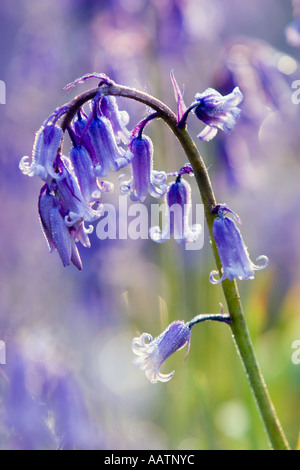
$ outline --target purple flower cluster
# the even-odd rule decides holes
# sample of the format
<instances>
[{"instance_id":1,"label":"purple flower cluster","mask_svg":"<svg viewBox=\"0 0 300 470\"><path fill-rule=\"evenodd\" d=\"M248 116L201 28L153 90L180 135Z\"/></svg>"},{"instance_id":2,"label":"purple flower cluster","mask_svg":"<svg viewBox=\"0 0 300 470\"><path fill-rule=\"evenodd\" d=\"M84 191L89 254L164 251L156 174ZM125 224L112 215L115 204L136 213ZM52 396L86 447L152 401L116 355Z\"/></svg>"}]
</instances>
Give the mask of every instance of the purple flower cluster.
<instances>
[{"instance_id":1,"label":"purple flower cluster","mask_svg":"<svg viewBox=\"0 0 300 470\"><path fill-rule=\"evenodd\" d=\"M151 239L160 244L173 236L178 243L194 243L202 231L202 225L190 226L188 218L191 207L191 187L183 176L194 175L192 165L186 164L178 171L170 173L153 169L154 146L150 138L143 132L148 123L160 117L159 112L149 113L132 130L128 130L129 117L126 111L120 111L115 97L103 93L101 86L114 84L103 74L91 74L82 77L67 85L67 89L92 77L100 79L98 90L87 99L89 107L85 109L86 101L73 110L74 102L59 108L44 122L36 136L31 163L26 156L20 161L20 168L26 176L39 176L44 183L40 193L38 205L40 220L50 251L57 251L64 266L73 265L82 270L81 258L77 246L78 241L85 247L90 247L89 235L93 230L93 225L103 214L102 193L113 191L113 184L102 179L128 166L131 168L131 177L119 176L120 192L129 196L132 201L144 202L149 193L154 198L165 197L167 221L162 231L158 226L151 227L149 233ZM238 107L244 97L237 86L225 97L212 88L196 94L194 102L187 108L184 102L183 95L172 72L171 79L177 104L177 129L185 128L188 115L192 111L206 126L198 136L201 140L210 141L219 129L228 135L232 130L241 111ZM239 217L225 205L218 205L211 211L215 216L212 232L222 266L220 280L213 278L217 271L211 271L210 280L215 285L227 279L253 279L255 270L262 269L268 265L268 259L264 256L257 258L265 260L263 266L257 266L251 260L239 230L234 221L225 215L231 212L237 221ZM144 370L148 379L153 383L170 380L174 373L162 374L160 368L167 358L187 344L189 349L192 325L205 320L199 315L188 323L178 321L171 323L167 329L155 339L145 333L133 340L132 347L137 357L135 363ZM63 145L66 133L70 136L71 146L68 157L63 154ZM204 318L230 323L228 316L215 314ZM169 177L175 177L175 182L167 183Z\"/></svg>"},{"instance_id":2,"label":"purple flower cluster","mask_svg":"<svg viewBox=\"0 0 300 470\"><path fill-rule=\"evenodd\" d=\"M153 119L160 116L156 113L148 115L130 131L128 130L129 116L126 111L120 111L115 97L101 94L101 84L112 84L111 80L103 74L87 74L64 87L68 89L92 77L100 79L99 92L75 111L74 115L69 119L71 104L56 109L44 122L36 135L31 160L26 156L22 158L19 166L24 175L40 177L44 183L39 196L38 207L41 226L48 244L50 252L57 251L64 266L72 264L81 270L82 264L77 245L78 241L85 247L91 247L89 236L93 230L93 225L103 214L102 194L112 192L115 186L111 183L102 179L130 165L131 177L121 174L119 178L121 194L129 195L132 201L144 202L148 194L156 198L165 197L168 211L168 219L163 231L158 227L151 227L149 235L156 242L161 243L173 236L177 242L195 242L203 228L198 225L190 227L188 217L191 206L191 187L182 177L186 174L194 175L191 166L187 165L176 172L168 173L153 169L154 146L151 139L144 132L145 127ZM171 77L178 108L178 126L182 125L191 109L195 109L195 114L212 129L214 135L218 127L227 132L232 129L240 111L235 107L242 100L242 94L236 88L230 96L222 97L216 90L209 96L205 93L196 97L197 102L187 109L183 101L183 96L172 73ZM71 146L68 156L63 153L63 145L67 134L70 138ZM175 182L168 184L167 179L175 176Z\"/></svg>"},{"instance_id":3,"label":"purple flower cluster","mask_svg":"<svg viewBox=\"0 0 300 470\"><path fill-rule=\"evenodd\" d=\"M62 153L63 135L62 129L58 124L58 120L66 113L67 108L63 107L53 113L43 124L37 133L33 149L32 160L28 163L28 157L22 157L20 164L20 168L25 175L41 177L44 183L40 193L38 207L41 226L49 246L50 252L57 250L64 266L74 264L78 269L82 269L81 259L76 244L80 241L84 247L90 247L90 241L88 236L92 231L92 225L85 226L96 221L102 215L101 193L112 190L112 185L103 181L99 181L98 176L103 174L109 166L121 166L129 163L126 158L120 162L116 157L115 151L117 147L111 125L107 119L103 117L103 123L98 117L99 107L94 102L94 108L81 133L77 123L81 121L81 115L69 129L72 145L68 158ZM101 127L104 144L101 153L92 139L96 133ZM85 142L91 143L90 148Z\"/></svg>"},{"instance_id":4,"label":"purple flower cluster","mask_svg":"<svg viewBox=\"0 0 300 470\"><path fill-rule=\"evenodd\" d=\"M90 247L89 235L93 230L93 225L103 214L102 193L113 191L113 184L101 179L130 165L131 169L131 177L125 181L123 173L119 178L121 193L129 195L132 200L144 202L148 194L156 198L165 197L167 212L167 222L162 231L158 226L150 228L149 235L154 242L163 243L172 236L178 243L195 241L203 230L200 225L190 226L188 218L191 206L191 187L183 177L185 174L194 175L191 165L185 165L178 172L169 173L152 169L154 149L151 139L144 134L145 126L155 118L160 117L158 113L148 114L130 132L127 128L129 117L127 112L119 110L115 97L101 93L101 84L112 85L112 81L104 74L87 74L66 86L66 90L92 77L100 79L99 89L88 99L89 105L88 112L84 107L86 103L77 107L70 118L68 114L72 105L65 105L55 110L42 125L36 135L31 162L25 156L21 159L20 168L25 175L41 177L44 183L39 196L38 207L41 225L51 253L56 249L64 266L72 264L82 270L82 264L77 245L78 241L85 247ZM225 96L211 88L195 95L195 102L187 108L183 99L183 91L180 90L172 71L171 79L177 104L177 124L179 128L185 127L188 114L193 110L195 114L206 126L198 137L203 140L209 140L214 137L219 129L227 133L231 132L241 111L237 106L241 103L243 96L239 88L235 87L232 92ZM222 276L218 282L214 278L215 271L211 272L210 281L217 284L225 279L252 279L254 270L264 268L267 262L261 267L255 265L251 262L246 248L235 222L223 214L230 211L226 206L218 205L214 213L218 216L213 225L213 235L216 242L222 266ZM66 130L70 138L71 146L68 157L63 154L63 146ZM167 178L175 175L175 181L167 185Z\"/></svg>"}]
</instances>

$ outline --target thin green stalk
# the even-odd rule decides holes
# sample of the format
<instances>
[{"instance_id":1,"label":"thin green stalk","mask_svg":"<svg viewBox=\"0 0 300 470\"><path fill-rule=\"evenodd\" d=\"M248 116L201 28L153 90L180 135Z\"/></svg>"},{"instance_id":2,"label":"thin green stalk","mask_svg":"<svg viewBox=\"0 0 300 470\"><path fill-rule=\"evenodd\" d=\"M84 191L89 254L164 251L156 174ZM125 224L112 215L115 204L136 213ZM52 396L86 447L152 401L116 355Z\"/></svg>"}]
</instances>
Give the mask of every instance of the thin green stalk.
<instances>
[{"instance_id":1,"label":"thin green stalk","mask_svg":"<svg viewBox=\"0 0 300 470\"><path fill-rule=\"evenodd\" d=\"M209 176L203 160L186 128L178 128L176 115L163 103L150 95L131 88L115 84L109 85L105 84L74 99L71 104L61 126L65 130L79 108L87 101L95 97L99 91L103 95L109 95L126 97L145 104L155 110L158 114L168 125L179 141L193 169L204 206L205 215L208 226L217 267L220 271L221 265L216 246L212 234L212 228L214 217L211 213L211 209L217 205ZM222 284L230 316L232 322L230 326L235 343L244 367L271 445L274 450L289 450L290 448L281 426L267 389L264 379L257 361L245 319L236 282L225 280Z\"/></svg>"},{"instance_id":2,"label":"thin green stalk","mask_svg":"<svg viewBox=\"0 0 300 470\"><path fill-rule=\"evenodd\" d=\"M241 359L265 427L271 445L274 450L289 450L290 448L270 397L256 357L248 329L246 323L236 282L234 281L223 280L222 285L228 308L232 321L231 328L234 340ZM205 209L206 218L210 233L217 266L220 272L221 265L216 246L212 234L212 229L213 217L210 212L211 208L216 205L215 199L211 183L206 168L203 172L203 161L186 129L176 133L194 170Z\"/></svg>"},{"instance_id":3,"label":"thin green stalk","mask_svg":"<svg viewBox=\"0 0 300 470\"><path fill-rule=\"evenodd\" d=\"M271 445L274 450L289 450L290 448L278 418L269 394L255 354L249 332L246 324L244 315L236 282L233 281L223 280L222 285L228 308L232 320L231 329L235 343L246 372L248 379L264 424ZM221 264L212 234L212 229L213 217L210 212L211 208L216 205L215 198L206 168L203 172L203 161L187 131L185 129L176 133L194 170L205 209L206 218L210 233L217 266L220 271Z\"/></svg>"}]
</instances>

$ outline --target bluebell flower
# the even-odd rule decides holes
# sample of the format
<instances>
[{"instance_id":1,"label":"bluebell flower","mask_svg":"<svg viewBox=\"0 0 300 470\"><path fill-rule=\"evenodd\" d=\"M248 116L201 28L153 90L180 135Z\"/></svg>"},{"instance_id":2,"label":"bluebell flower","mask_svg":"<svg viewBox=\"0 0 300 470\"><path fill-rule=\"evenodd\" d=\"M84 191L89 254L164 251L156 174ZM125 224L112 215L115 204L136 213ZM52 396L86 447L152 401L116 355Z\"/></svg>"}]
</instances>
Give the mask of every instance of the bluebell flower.
<instances>
[{"instance_id":1,"label":"bluebell flower","mask_svg":"<svg viewBox=\"0 0 300 470\"><path fill-rule=\"evenodd\" d=\"M121 140L125 144L129 144L131 133L126 127L129 122L129 114L125 110L120 111L117 104L116 98L113 96L102 96L100 102L100 108L103 115L105 117L110 121L118 144Z\"/></svg>"},{"instance_id":2,"label":"bluebell flower","mask_svg":"<svg viewBox=\"0 0 300 470\"><path fill-rule=\"evenodd\" d=\"M90 154L94 167L95 174L102 177L107 176L110 170L117 171L129 164L131 156L130 152L126 152L122 147L118 146L114 133L111 122L100 113L98 100L93 105L93 110L91 116L85 117L80 114L74 122L74 130L80 139L80 145L84 146Z\"/></svg>"},{"instance_id":3,"label":"bluebell flower","mask_svg":"<svg viewBox=\"0 0 300 470\"><path fill-rule=\"evenodd\" d=\"M91 223L96 221L102 215L103 209L102 205L98 205L97 209L93 208L84 197L81 191L77 180L71 170L70 161L65 157L58 156L56 160L57 172L57 177L51 181L51 185L44 185L41 191L39 199L39 214L43 231L49 246L50 252L57 250L64 266L69 266L72 262L78 269L82 269L82 264L76 244L78 241L85 247L91 247L89 235L93 230L93 226L85 227L86 222Z\"/></svg>"},{"instance_id":4,"label":"bluebell flower","mask_svg":"<svg viewBox=\"0 0 300 470\"><path fill-rule=\"evenodd\" d=\"M184 360L187 358L189 352L191 340L191 330L197 323L208 321L216 321L228 324L232 323L229 313L224 313L221 304L221 313L217 314L199 314L187 323L183 321L175 321L168 326L158 337L154 338L148 333L144 333L139 337L135 337L132 342L132 349L134 354L138 356L133 362L142 370L144 370L146 376L151 383L163 382L167 382L172 379L175 371L165 374L160 371L162 364L173 354L187 345L187 349Z\"/></svg>"},{"instance_id":5,"label":"bluebell flower","mask_svg":"<svg viewBox=\"0 0 300 470\"><path fill-rule=\"evenodd\" d=\"M95 174L93 165L90 157L87 151L84 147L77 145L71 148L69 156L73 166L75 175L76 175L81 192L83 196L87 203L99 202L102 192L110 192L113 188L113 184L106 182L99 182Z\"/></svg>"},{"instance_id":6,"label":"bluebell flower","mask_svg":"<svg viewBox=\"0 0 300 470\"><path fill-rule=\"evenodd\" d=\"M51 178L56 176L54 168L54 165L58 150L61 144L61 140L63 135L62 129L54 123L50 122L46 126L42 125L36 135L32 153L31 163L28 163L29 156L23 156L20 162L19 167L23 174L30 176L37 176L43 179L45 182Z\"/></svg>"},{"instance_id":7,"label":"bluebell flower","mask_svg":"<svg viewBox=\"0 0 300 470\"><path fill-rule=\"evenodd\" d=\"M134 362L140 369L145 371L146 376L151 383L157 383L158 381L165 382L169 381L173 377L175 370L167 374L159 372L162 365L172 354L181 349L187 344L188 346L186 357L189 351L191 335L191 329L187 324L182 321L176 321L171 323L166 330L154 339L150 334L144 333L139 337L134 338L132 342L132 350L138 357L134 359Z\"/></svg>"},{"instance_id":8,"label":"bluebell flower","mask_svg":"<svg viewBox=\"0 0 300 470\"><path fill-rule=\"evenodd\" d=\"M163 171L157 171L153 170L153 145L151 140L148 136L142 135L140 135L133 137L129 145L132 175L129 181L122 181L125 175L121 175L119 179L120 183L120 189L123 194L130 194L131 199L134 200L143 202L145 199L148 193L154 197L161 197L165 194L167 187L165 183L168 175Z\"/></svg>"},{"instance_id":9,"label":"bluebell flower","mask_svg":"<svg viewBox=\"0 0 300 470\"><path fill-rule=\"evenodd\" d=\"M70 227L79 222L85 221L88 222L95 222L102 214L102 207L100 204L97 210L93 209L89 203L84 199L77 181L74 176L68 168L68 160L62 157L57 160L57 163L59 171L59 176L56 180L56 185L57 195L61 207L66 213L65 219L66 225ZM55 187L53 182L53 188Z\"/></svg>"},{"instance_id":10,"label":"bluebell flower","mask_svg":"<svg viewBox=\"0 0 300 470\"><path fill-rule=\"evenodd\" d=\"M57 250L58 253L64 266L68 266L72 263L80 270L82 269L82 265L79 253L70 229L66 224L64 216L61 212L57 198L49 192L46 184L42 189L40 194L38 206L41 225L44 234L47 241L50 252Z\"/></svg>"},{"instance_id":11,"label":"bluebell flower","mask_svg":"<svg viewBox=\"0 0 300 470\"><path fill-rule=\"evenodd\" d=\"M175 182L169 185L166 195L166 224L162 231L158 226L151 227L149 233L152 240L158 243L166 242L172 235L177 243L188 243L196 241L196 240L202 231L202 225L196 224L190 227L189 222L189 217L191 206L191 188L189 184L184 178L183 180L180 173Z\"/></svg>"},{"instance_id":12,"label":"bluebell flower","mask_svg":"<svg viewBox=\"0 0 300 470\"><path fill-rule=\"evenodd\" d=\"M212 88L208 88L202 93L197 93L195 96L195 102L191 105L189 109L193 109L195 114L200 120L206 124L205 128L198 134L198 138L204 141L208 141L215 137L219 128L227 134L231 132L236 123L236 119L240 116L241 110L237 107L243 99L243 95L238 87L235 87L230 94L223 96L217 91Z\"/></svg>"},{"instance_id":13,"label":"bluebell flower","mask_svg":"<svg viewBox=\"0 0 300 470\"><path fill-rule=\"evenodd\" d=\"M240 232L234 220L225 216L228 212L232 213L235 219L239 222L239 217L224 205L218 205L213 211L218 214L213 223L213 236L215 241L222 266L222 275L218 281L213 276L219 273L214 269L210 274L209 280L213 284L218 284L227 278L231 281L237 278L243 280L250 279L254 279L254 271L264 269L268 264L269 260L265 255L259 256L256 261L262 260L263 264L259 266L254 264L251 260Z\"/></svg>"}]
</instances>

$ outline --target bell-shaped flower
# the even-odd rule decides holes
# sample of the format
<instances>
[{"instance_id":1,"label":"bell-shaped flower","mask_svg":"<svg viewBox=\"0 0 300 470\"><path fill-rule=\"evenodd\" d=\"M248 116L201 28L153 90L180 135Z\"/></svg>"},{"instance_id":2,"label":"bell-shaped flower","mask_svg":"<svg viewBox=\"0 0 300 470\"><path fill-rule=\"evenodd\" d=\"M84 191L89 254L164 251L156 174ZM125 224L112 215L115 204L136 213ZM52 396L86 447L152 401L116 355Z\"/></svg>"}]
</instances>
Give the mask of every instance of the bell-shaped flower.
<instances>
[{"instance_id":1,"label":"bell-shaped flower","mask_svg":"<svg viewBox=\"0 0 300 470\"><path fill-rule=\"evenodd\" d=\"M96 176L102 177L107 176L110 170L117 171L129 164L131 156L130 152L126 152L122 147L118 146L111 123L107 118L101 115L97 105L94 103L94 108L90 117L79 116L73 123L75 132L80 138L80 145L82 144L88 151L92 159Z\"/></svg>"},{"instance_id":2,"label":"bell-shaped flower","mask_svg":"<svg viewBox=\"0 0 300 470\"><path fill-rule=\"evenodd\" d=\"M60 177L56 179L57 195L60 205L66 214L65 219L66 225L70 227L83 221L90 222L95 222L102 214L102 205L96 211L90 206L84 198L81 192L77 181L72 173L67 167L68 160L63 161L63 157L58 159L57 163Z\"/></svg>"},{"instance_id":3,"label":"bell-shaped flower","mask_svg":"<svg viewBox=\"0 0 300 470\"><path fill-rule=\"evenodd\" d=\"M64 266L68 266L72 263L80 270L82 269L82 265L79 253L75 241L69 228L66 224L64 215L62 215L60 206L56 197L49 193L47 186L46 184L42 189L40 194L38 207L41 226L49 247L50 252L57 250L58 253Z\"/></svg>"},{"instance_id":4,"label":"bell-shaped flower","mask_svg":"<svg viewBox=\"0 0 300 470\"><path fill-rule=\"evenodd\" d=\"M222 266L222 274L219 280L217 280L213 277L219 272L214 269L210 274L209 280L213 284L218 284L227 279L232 280L237 278L241 280L254 279L254 271L264 269L268 264L269 260L265 255L259 256L256 261L263 261L263 265L255 265L250 259L248 251L238 227L233 219L226 216L225 213L229 212L233 214L234 218L239 221L238 216L224 205L218 205L213 211L213 213L217 213L217 217L213 223L213 236L215 241Z\"/></svg>"},{"instance_id":5,"label":"bell-shaped flower","mask_svg":"<svg viewBox=\"0 0 300 470\"><path fill-rule=\"evenodd\" d=\"M165 374L159 371L162 365L172 354L181 349L187 344L188 348L186 355L187 357L189 350L191 335L191 329L187 324L182 321L175 321L169 325L167 329L157 337L153 339L153 338L149 333L144 333L139 337L134 338L132 342L132 351L138 356L134 360L134 362L140 369L145 371L146 376L151 383L157 383L158 381L165 382L169 381L173 376L175 371Z\"/></svg>"},{"instance_id":6,"label":"bell-shaped flower","mask_svg":"<svg viewBox=\"0 0 300 470\"><path fill-rule=\"evenodd\" d=\"M76 175L81 192L83 196L87 203L99 202L101 195L102 191L110 192L113 188L113 184L104 184L104 182L100 183L97 178L95 174L93 165L90 157L86 149L82 146L77 145L71 148L69 156L73 166L75 175Z\"/></svg>"},{"instance_id":7,"label":"bell-shaped flower","mask_svg":"<svg viewBox=\"0 0 300 470\"><path fill-rule=\"evenodd\" d=\"M198 139L205 141L211 140L217 134L218 128L227 134L231 132L236 123L236 119L240 116L241 111L237 106L243 101L243 95L238 87L235 87L230 94L223 96L217 91L212 88L208 88L202 93L197 93L195 96L195 102L190 106L189 110L193 109L195 114L200 120L206 124L205 128L198 135Z\"/></svg>"},{"instance_id":8,"label":"bell-shaped flower","mask_svg":"<svg viewBox=\"0 0 300 470\"><path fill-rule=\"evenodd\" d=\"M191 207L191 188L188 182L182 178L180 173L175 182L169 185L166 195L166 221L165 226L162 231L159 226L151 227L149 233L152 240L158 243L166 242L172 235L177 243L188 243L195 242L202 231L202 226L197 224L190 226L189 218Z\"/></svg>"},{"instance_id":9,"label":"bell-shaped flower","mask_svg":"<svg viewBox=\"0 0 300 470\"><path fill-rule=\"evenodd\" d=\"M51 178L56 176L54 169L54 165L58 150L60 146L63 133L61 128L50 121L46 126L42 125L36 135L32 153L32 158L30 164L28 161L29 157L25 156L21 159L19 167L23 174L30 176L37 176L41 178L45 181L47 181L49 176Z\"/></svg>"},{"instance_id":10,"label":"bell-shaped flower","mask_svg":"<svg viewBox=\"0 0 300 470\"><path fill-rule=\"evenodd\" d=\"M131 156L131 163L132 175L129 181L122 181L125 175L121 175L119 179L120 183L120 190L122 194L130 194L131 199L137 201L144 201L148 193L152 196L157 198L161 197L165 194L167 187L165 183L167 179L167 174L163 171L157 171L153 170L153 145L151 140L148 136L142 135L134 136L129 145L129 149Z\"/></svg>"},{"instance_id":11,"label":"bell-shaped flower","mask_svg":"<svg viewBox=\"0 0 300 470\"><path fill-rule=\"evenodd\" d=\"M111 124L118 144L121 140L124 144L128 144L130 140L130 132L127 128L129 121L129 115L126 110L120 111L117 104L116 98L113 96L102 96L100 102L100 108L103 115L105 117L109 120Z\"/></svg>"},{"instance_id":12,"label":"bell-shaped flower","mask_svg":"<svg viewBox=\"0 0 300 470\"><path fill-rule=\"evenodd\" d=\"M193 319L186 323L183 321L175 321L168 326L158 337L154 338L148 333L144 333L139 337L135 337L132 342L132 347L133 353L137 356L133 361L140 369L145 371L145 375L151 383L163 382L167 382L172 379L175 371L165 374L160 371L162 365L172 354L181 349L187 344L187 351L184 358L185 360L189 352L191 339L191 329L197 324L207 321L214 321L231 324L231 316L227 313L224 314L222 304L221 313L213 314L202 314L196 315Z\"/></svg>"}]
</instances>

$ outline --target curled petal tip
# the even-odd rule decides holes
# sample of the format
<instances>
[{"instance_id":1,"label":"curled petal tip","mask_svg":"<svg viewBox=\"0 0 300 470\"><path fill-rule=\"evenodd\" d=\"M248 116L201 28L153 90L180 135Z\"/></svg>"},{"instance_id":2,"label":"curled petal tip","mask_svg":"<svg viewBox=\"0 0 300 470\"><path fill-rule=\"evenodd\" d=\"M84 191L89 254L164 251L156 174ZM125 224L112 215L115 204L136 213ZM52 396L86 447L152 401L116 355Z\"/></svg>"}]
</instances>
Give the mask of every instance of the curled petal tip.
<instances>
[{"instance_id":1,"label":"curled petal tip","mask_svg":"<svg viewBox=\"0 0 300 470\"><path fill-rule=\"evenodd\" d=\"M256 262L263 260L261 261L265 262L261 265L254 265L254 268L257 270L262 270L266 268L268 266L269 262L269 258L267 256L263 255L259 256L256 260Z\"/></svg>"},{"instance_id":2,"label":"curled petal tip","mask_svg":"<svg viewBox=\"0 0 300 470\"><path fill-rule=\"evenodd\" d=\"M214 275L220 275L220 274L217 270L213 270L213 272L212 270L209 277L209 281L214 285L220 284L224 279L224 275L221 276L220 279L215 279Z\"/></svg>"}]
</instances>

